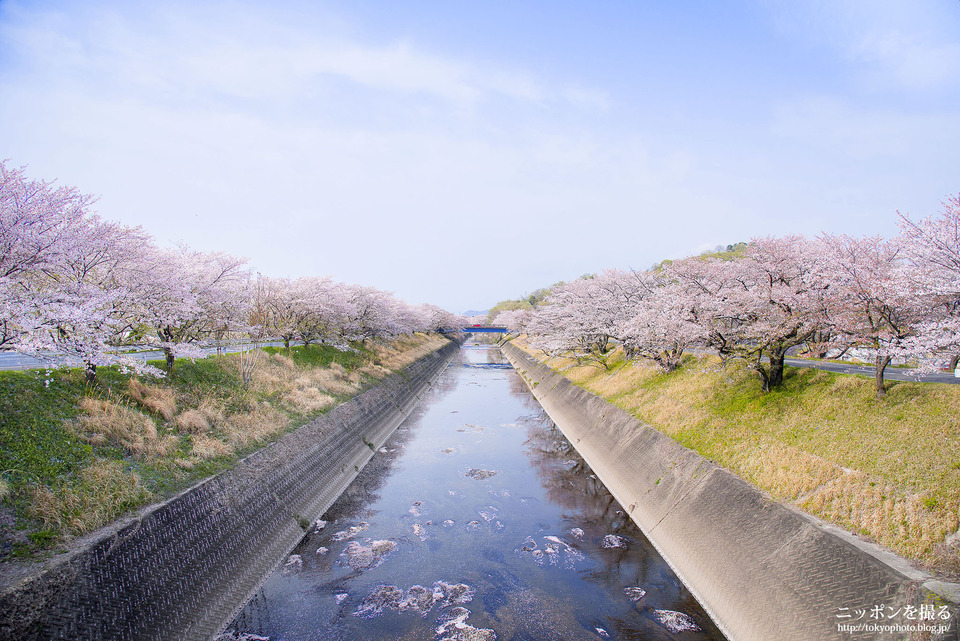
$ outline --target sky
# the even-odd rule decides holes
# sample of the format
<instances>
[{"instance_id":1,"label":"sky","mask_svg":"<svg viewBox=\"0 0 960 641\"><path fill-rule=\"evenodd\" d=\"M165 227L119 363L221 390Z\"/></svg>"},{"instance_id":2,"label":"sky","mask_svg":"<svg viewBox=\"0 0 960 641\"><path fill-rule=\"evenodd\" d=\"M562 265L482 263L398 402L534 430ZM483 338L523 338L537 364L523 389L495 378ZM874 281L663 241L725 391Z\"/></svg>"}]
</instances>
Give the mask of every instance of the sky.
<instances>
[{"instance_id":1,"label":"sky","mask_svg":"<svg viewBox=\"0 0 960 641\"><path fill-rule=\"evenodd\" d=\"M100 196L94 208L101 217L144 228L161 245L183 242L194 249L246 256L252 269L268 276L322 275L387 290L412 303L429 302L459 314L606 268L644 269L666 258L678 258L755 237L805 234L895 235L899 212L919 218L937 214L944 200L960 192L960 0L688 0L526 1L391 0L232 2L104 0L0 0L0 157L29 175Z\"/></svg>"}]
</instances>

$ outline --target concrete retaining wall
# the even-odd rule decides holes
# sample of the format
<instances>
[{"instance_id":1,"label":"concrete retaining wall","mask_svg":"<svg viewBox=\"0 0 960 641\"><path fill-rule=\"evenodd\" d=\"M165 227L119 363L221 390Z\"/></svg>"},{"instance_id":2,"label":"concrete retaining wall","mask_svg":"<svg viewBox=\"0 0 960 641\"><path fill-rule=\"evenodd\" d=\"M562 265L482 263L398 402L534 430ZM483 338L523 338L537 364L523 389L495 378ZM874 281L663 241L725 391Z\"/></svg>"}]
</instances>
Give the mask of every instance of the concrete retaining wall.
<instances>
[{"instance_id":1,"label":"concrete retaining wall","mask_svg":"<svg viewBox=\"0 0 960 641\"><path fill-rule=\"evenodd\" d=\"M47 568L0 595L0 639L122 640L206 640L218 633L303 536L304 528L324 513L408 414L458 350L458 344L452 342L375 387L241 461L233 470L216 476L166 502L150 507L136 516L93 535L78 549L53 561Z\"/></svg>"},{"instance_id":2,"label":"concrete retaining wall","mask_svg":"<svg viewBox=\"0 0 960 641\"><path fill-rule=\"evenodd\" d=\"M957 607L942 597L956 598L956 585L939 583L911 568L906 561L800 511L768 499L749 484L598 397L577 386L509 343L503 349L545 410L729 638L736 641L935 638L956 639ZM924 603L946 604L951 611L950 630L945 635L919 636L906 631L849 633L838 630L838 623L917 624L902 615L879 621L868 617L873 606L886 606L885 614L910 606L918 609ZM868 612L858 622L858 609Z\"/></svg>"}]
</instances>

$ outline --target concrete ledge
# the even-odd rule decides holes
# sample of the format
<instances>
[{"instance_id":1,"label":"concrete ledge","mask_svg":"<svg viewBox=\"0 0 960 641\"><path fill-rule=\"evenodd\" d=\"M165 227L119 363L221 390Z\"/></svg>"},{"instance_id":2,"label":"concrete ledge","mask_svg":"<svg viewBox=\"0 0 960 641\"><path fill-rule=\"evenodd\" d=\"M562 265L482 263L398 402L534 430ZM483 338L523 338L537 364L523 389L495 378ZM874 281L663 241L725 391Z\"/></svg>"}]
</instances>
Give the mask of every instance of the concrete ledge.
<instances>
[{"instance_id":1,"label":"concrete ledge","mask_svg":"<svg viewBox=\"0 0 960 641\"><path fill-rule=\"evenodd\" d=\"M853 623L859 609L869 611L876 605L896 609L933 603L947 605L951 613L948 633L914 638L957 639L957 603L949 603L951 584L937 586L929 576L911 568L908 562L798 510L768 499L753 486L564 378L508 342L503 349L542 406L730 640L914 639L908 632L839 632L837 623ZM902 617L879 623L919 623ZM867 617L859 622L877 623ZM838 618L849 612L851 619Z\"/></svg>"},{"instance_id":2,"label":"concrete ledge","mask_svg":"<svg viewBox=\"0 0 960 641\"><path fill-rule=\"evenodd\" d=\"M241 461L233 470L220 474L163 503L151 506L134 516L84 538L75 548L0 594L0 640L52 639L93 641L120 640L208 640L219 632L303 536L305 528L331 505L410 412L457 352L459 344L452 342L371 389Z\"/></svg>"}]
</instances>

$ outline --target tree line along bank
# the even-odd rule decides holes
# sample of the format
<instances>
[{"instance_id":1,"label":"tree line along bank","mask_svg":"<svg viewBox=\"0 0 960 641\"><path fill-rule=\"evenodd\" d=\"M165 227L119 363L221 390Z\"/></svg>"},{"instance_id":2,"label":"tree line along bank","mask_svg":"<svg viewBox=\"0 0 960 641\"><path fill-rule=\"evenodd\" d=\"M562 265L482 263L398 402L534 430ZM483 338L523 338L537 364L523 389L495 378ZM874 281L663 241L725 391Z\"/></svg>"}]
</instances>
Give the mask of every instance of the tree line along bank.
<instances>
[{"instance_id":1,"label":"tree line along bank","mask_svg":"<svg viewBox=\"0 0 960 641\"><path fill-rule=\"evenodd\" d=\"M667 261L647 271L610 269L541 291L532 301L502 302L492 322L529 335L534 346L550 354L568 354L599 363L614 346L621 345L628 358L651 360L668 372L679 366L685 350L709 349L724 359L743 359L755 371L765 392L782 385L786 353L794 347L815 358L838 357L852 351L869 354L876 365L876 393L884 395L883 371L895 358L914 363L924 372L955 364L960 350L960 196L945 201L939 214L915 221L901 214L899 236L889 238L822 234L813 239L797 236L755 238L724 253Z\"/></svg>"},{"instance_id":2,"label":"tree line along bank","mask_svg":"<svg viewBox=\"0 0 960 641\"><path fill-rule=\"evenodd\" d=\"M117 350L124 345L146 345L164 351L167 371L172 370L176 357L203 357L202 342L259 342L268 337L279 337L288 345L291 340L339 344L465 325L466 320L434 305L412 305L374 287L338 282L329 277L272 278L253 273L244 260L222 252L198 252L187 247L159 248L142 229L104 220L91 211L95 199L74 189L28 178L23 168L10 168L0 162L0 349L42 357L53 365L76 364L84 367L92 383L99 365L120 365L159 376L161 370Z\"/></svg>"}]
</instances>

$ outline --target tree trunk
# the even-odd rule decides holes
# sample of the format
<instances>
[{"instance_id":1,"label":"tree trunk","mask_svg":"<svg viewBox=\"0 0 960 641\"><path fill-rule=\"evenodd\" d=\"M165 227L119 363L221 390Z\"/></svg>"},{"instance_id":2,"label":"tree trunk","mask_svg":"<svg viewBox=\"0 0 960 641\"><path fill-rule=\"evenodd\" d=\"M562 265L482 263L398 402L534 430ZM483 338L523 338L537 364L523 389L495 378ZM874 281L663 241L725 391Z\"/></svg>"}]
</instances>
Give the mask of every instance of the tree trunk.
<instances>
[{"instance_id":1,"label":"tree trunk","mask_svg":"<svg viewBox=\"0 0 960 641\"><path fill-rule=\"evenodd\" d=\"M174 369L175 355L172 349L168 347L164 347L163 349L165 356L167 373L172 374Z\"/></svg>"},{"instance_id":2,"label":"tree trunk","mask_svg":"<svg viewBox=\"0 0 960 641\"><path fill-rule=\"evenodd\" d=\"M777 350L777 352L770 355L770 372L768 381L770 389L778 387L782 384L784 373L785 350Z\"/></svg>"},{"instance_id":3,"label":"tree trunk","mask_svg":"<svg viewBox=\"0 0 960 641\"><path fill-rule=\"evenodd\" d=\"M960 362L960 354L957 354L952 357L949 365L949 369L951 370L955 370Z\"/></svg>"},{"instance_id":4,"label":"tree trunk","mask_svg":"<svg viewBox=\"0 0 960 641\"><path fill-rule=\"evenodd\" d=\"M877 398L882 398L886 395L886 391L884 383L884 371L887 366L892 360L892 356L882 356L878 354L875 363L875 370L876 392Z\"/></svg>"},{"instance_id":5,"label":"tree trunk","mask_svg":"<svg viewBox=\"0 0 960 641\"><path fill-rule=\"evenodd\" d=\"M87 385L93 386L96 382L96 370L97 366L93 363L87 362L85 365L85 377Z\"/></svg>"},{"instance_id":6,"label":"tree trunk","mask_svg":"<svg viewBox=\"0 0 960 641\"><path fill-rule=\"evenodd\" d=\"M764 393L769 392L773 389L778 387L783 383L784 364L787 347L783 346L778 346L771 349L768 359L768 364L766 368L759 357L755 367L762 380L762 389Z\"/></svg>"}]
</instances>

